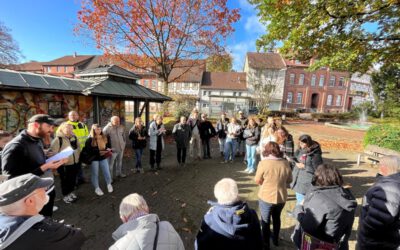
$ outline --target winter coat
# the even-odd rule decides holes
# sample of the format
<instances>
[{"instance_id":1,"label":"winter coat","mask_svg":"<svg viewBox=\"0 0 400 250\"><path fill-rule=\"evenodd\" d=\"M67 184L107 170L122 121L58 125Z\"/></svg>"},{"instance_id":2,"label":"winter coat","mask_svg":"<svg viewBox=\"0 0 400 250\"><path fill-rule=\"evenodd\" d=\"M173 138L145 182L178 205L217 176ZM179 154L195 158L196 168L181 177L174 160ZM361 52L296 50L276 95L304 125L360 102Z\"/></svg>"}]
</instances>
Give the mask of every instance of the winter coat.
<instances>
[{"instance_id":1,"label":"winter coat","mask_svg":"<svg viewBox=\"0 0 400 250\"><path fill-rule=\"evenodd\" d=\"M224 119L226 120L222 120L220 119L217 123L217 127L216 131L218 135L218 139L219 138L223 139L226 138L227 134L227 126L229 122L229 119L227 118Z\"/></svg>"},{"instance_id":2,"label":"winter coat","mask_svg":"<svg viewBox=\"0 0 400 250\"><path fill-rule=\"evenodd\" d=\"M110 121L103 129L103 134L107 136L111 141L109 142L111 143L113 152L123 152L125 148L126 144L125 133L125 128L121 125L117 126L113 126Z\"/></svg>"},{"instance_id":3,"label":"winter coat","mask_svg":"<svg viewBox=\"0 0 400 250\"><path fill-rule=\"evenodd\" d=\"M160 221L156 214L148 214L138 218L130 220L120 226L117 230L113 232L112 237L116 242L108 249L113 250L153 250L153 246L156 233L156 221L159 225L159 230L157 242L157 250L184 250L184 245L179 235L168 221Z\"/></svg>"},{"instance_id":4,"label":"winter coat","mask_svg":"<svg viewBox=\"0 0 400 250\"><path fill-rule=\"evenodd\" d=\"M64 165L73 165L79 163L80 147L78 139L75 135L69 138L70 137L65 136L63 132L59 130L56 134L56 136L51 143L51 144L50 148L52 152L57 153L58 153L68 147L71 147L74 151L74 153L68 157L68 162Z\"/></svg>"},{"instance_id":5,"label":"winter coat","mask_svg":"<svg viewBox=\"0 0 400 250\"><path fill-rule=\"evenodd\" d=\"M256 173L255 178L256 183L262 183L259 190L258 195L259 199L265 202L272 204L278 204L285 203L287 199L287 189L288 185L292 180L292 173L291 169L287 160L281 158L273 159L269 159L267 158L259 163L257 169Z\"/></svg>"},{"instance_id":6,"label":"winter coat","mask_svg":"<svg viewBox=\"0 0 400 250\"><path fill-rule=\"evenodd\" d=\"M146 138L147 136L147 130L145 126L142 126L141 129L140 129L134 125L130 130L129 133L129 139L133 140L132 141L132 148L135 149L141 149L145 148L147 144L147 140L146 139L142 140L138 140L139 135Z\"/></svg>"},{"instance_id":7,"label":"winter coat","mask_svg":"<svg viewBox=\"0 0 400 250\"><path fill-rule=\"evenodd\" d=\"M208 121L201 121L199 128L200 130L200 138L203 140L208 140L216 135L216 133L215 129L210 121L206 120Z\"/></svg>"},{"instance_id":8,"label":"winter coat","mask_svg":"<svg viewBox=\"0 0 400 250\"><path fill-rule=\"evenodd\" d=\"M85 149L83 150L87 150L89 153L89 155L92 155L97 156L92 160L95 161L100 161L105 159L107 158L103 155L100 155L100 151L97 145L96 146L92 146L93 137L88 137L85 143ZM107 149L111 148L111 144L109 140L108 140L106 144L106 149Z\"/></svg>"},{"instance_id":9,"label":"winter coat","mask_svg":"<svg viewBox=\"0 0 400 250\"><path fill-rule=\"evenodd\" d=\"M55 221L48 217L44 218L42 215L37 215L38 221L33 226L27 227L25 232L16 239L13 242L10 237L17 229L20 229L25 226L24 222L32 217L28 216L8 216L0 213L0 246L10 241L12 243L5 249L14 250L26 249L39 250L65 250L80 249L84 242L85 238L81 230Z\"/></svg>"},{"instance_id":10,"label":"winter coat","mask_svg":"<svg viewBox=\"0 0 400 250\"><path fill-rule=\"evenodd\" d=\"M9 142L4 148L2 152L2 170L3 174L10 175L10 179L11 178L22 175L27 173L31 173L41 177L44 173L40 168L41 165L45 164L46 158L43 149L42 142L40 138L33 137L28 134L26 130L24 130Z\"/></svg>"},{"instance_id":11,"label":"winter coat","mask_svg":"<svg viewBox=\"0 0 400 250\"><path fill-rule=\"evenodd\" d=\"M256 212L248 207L247 203L239 201L231 205L221 205L217 203L209 202L212 206L205 216L202 222L201 227L196 237L195 246L195 250L241 250L245 249L258 250L262 250L262 241L260 225Z\"/></svg>"},{"instance_id":12,"label":"winter coat","mask_svg":"<svg viewBox=\"0 0 400 250\"><path fill-rule=\"evenodd\" d=\"M157 136L160 135L161 135L162 149L164 148L164 141L163 136L164 138L164 133L161 133L158 128L157 130L157 125L155 121L153 121L149 126L148 135L150 136L149 143L149 149L152 150L156 150L157 148ZM161 125L160 129L164 129L164 124L161 124Z\"/></svg>"},{"instance_id":13,"label":"winter coat","mask_svg":"<svg viewBox=\"0 0 400 250\"><path fill-rule=\"evenodd\" d=\"M227 126L227 137L232 139L236 139L240 136L241 130L241 129L240 125L233 123L229 123Z\"/></svg>"},{"instance_id":14,"label":"winter coat","mask_svg":"<svg viewBox=\"0 0 400 250\"><path fill-rule=\"evenodd\" d=\"M178 149L179 148L188 148L190 139L191 139L191 129L189 125L188 124L184 124L178 123L176 125L175 123L172 133L173 135Z\"/></svg>"},{"instance_id":15,"label":"winter coat","mask_svg":"<svg viewBox=\"0 0 400 250\"><path fill-rule=\"evenodd\" d=\"M281 152L283 152L284 156L287 160L292 160L294 157L294 143L293 138L291 134L289 134L286 140L280 145L279 144Z\"/></svg>"},{"instance_id":16,"label":"winter coat","mask_svg":"<svg viewBox=\"0 0 400 250\"><path fill-rule=\"evenodd\" d=\"M360 250L375 249L400 249L400 177L400 173L392 174L392 175L379 177L374 185L368 189L363 199L362 208L359 223L359 227L357 241L358 246Z\"/></svg>"},{"instance_id":17,"label":"winter coat","mask_svg":"<svg viewBox=\"0 0 400 250\"><path fill-rule=\"evenodd\" d=\"M253 128L246 128L243 133L243 139L245 139L246 145L251 145L249 146L257 145L260 139L260 130L258 126L257 125Z\"/></svg>"},{"instance_id":18,"label":"winter coat","mask_svg":"<svg viewBox=\"0 0 400 250\"><path fill-rule=\"evenodd\" d=\"M200 130L200 120L199 118L195 119L192 117L190 117L187 122L187 123L190 127L192 131L192 135L196 135L197 133L199 136Z\"/></svg>"},{"instance_id":19,"label":"winter coat","mask_svg":"<svg viewBox=\"0 0 400 250\"><path fill-rule=\"evenodd\" d=\"M293 171L293 180L291 184L291 188L297 193L306 194L312 185L311 183L316 169L319 165L323 163L322 156L322 151L320 145L315 141L309 149L305 148L306 149L298 149L295 153L295 161L305 164L305 168L299 168L296 166L294 166Z\"/></svg>"},{"instance_id":20,"label":"winter coat","mask_svg":"<svg viewBox=\"0 0 400 250\"><path fill-rule=\"evenodd\" d=\"M331 186L321 187L313 186L310 190L310 192L306 194L303 205L298 205L295 207L293 215L299 222L301 229L313 236L321 240L332 243L339 243L339 249L342 250L348 249L348 240L352 230L352 226L354 221L355 211L357 204L356 200L350 191L339 186ZM300 232L297 231L298 235L295 234L294 241L298 248L301 244Z\"/></svg>"},{"instance_id":21,"label":"winter coat","mask_svg":"<svg viewBox=\"0 0 400 250\"><path fill-rule=\"evenodd\" d=\"M245 117L241 118L238 118L237 121L241 128L239 138L240 140L244 140L243 136L243 132L246 128L248 124L248 119Z\"/></svg>"}]
</instances>

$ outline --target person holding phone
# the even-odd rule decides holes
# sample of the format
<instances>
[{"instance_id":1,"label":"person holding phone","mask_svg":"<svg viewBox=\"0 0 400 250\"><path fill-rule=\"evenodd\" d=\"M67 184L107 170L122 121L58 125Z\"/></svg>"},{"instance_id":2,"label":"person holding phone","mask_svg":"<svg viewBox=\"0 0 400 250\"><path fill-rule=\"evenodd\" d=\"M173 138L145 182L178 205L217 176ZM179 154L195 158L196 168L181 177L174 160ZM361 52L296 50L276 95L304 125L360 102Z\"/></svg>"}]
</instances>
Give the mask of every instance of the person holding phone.
<instances>
[{"instance_id":1,"label":"person holding phone","mask_svg":"<svg viewBox=\"0 0 400 250\"><path fill-rule=\"evenodd\" d=\"M91 128L89 136L85 143L85 147L89 152L89 154L96 156L91 164L91 180L94 187L96 195L100 196L105 195L99 186L99 177L98 179L99 171L99 167L102 172L107 185L107 189L109 193L113 192L113 188L111 184L111 178L110 171L108 163L107 158L112 152L111 148L111 144L107 138L103 133L101 126L98 124L93 124Z\"/></svg>"}]
</instances>

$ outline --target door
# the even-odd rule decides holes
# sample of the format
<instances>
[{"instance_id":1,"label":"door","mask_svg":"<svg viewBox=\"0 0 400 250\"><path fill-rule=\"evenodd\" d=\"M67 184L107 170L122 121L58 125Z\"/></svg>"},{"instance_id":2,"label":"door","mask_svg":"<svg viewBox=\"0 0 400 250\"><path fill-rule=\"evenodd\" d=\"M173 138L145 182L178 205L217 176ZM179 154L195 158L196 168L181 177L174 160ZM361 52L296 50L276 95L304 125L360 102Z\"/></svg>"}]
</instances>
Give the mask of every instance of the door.
<instances>
[{"instance_id":1,"label":"door","mask_svg":"<svg viewBox=\"0 0 400 250\"><path fill-rule=\"evenodd\" d=\"M315 112L317 110L318 106L319 98L319 94L317 93L313 93L311 96L311 110Z\"/></svg>"}]
</instances>

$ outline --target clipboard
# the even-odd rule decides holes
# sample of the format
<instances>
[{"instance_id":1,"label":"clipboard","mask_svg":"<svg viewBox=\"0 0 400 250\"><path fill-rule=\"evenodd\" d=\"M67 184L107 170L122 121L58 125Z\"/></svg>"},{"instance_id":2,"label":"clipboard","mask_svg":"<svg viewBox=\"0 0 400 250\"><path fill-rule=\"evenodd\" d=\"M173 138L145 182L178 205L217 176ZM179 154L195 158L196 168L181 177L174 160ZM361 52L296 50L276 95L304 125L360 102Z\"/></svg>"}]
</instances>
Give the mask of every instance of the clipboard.
<instances>
[{"instance_id":1,"label":"clipboard","mask_svg":"<svg viewBox=\"0 0 400 250\"><path fill-rule=\"evenodd\" d=\"M66 148L55 155L51 157L46 160L46 163L53 161L57 161L68 157L74 153L74 151L70 146Z\"/></svg>"}]
</instances>

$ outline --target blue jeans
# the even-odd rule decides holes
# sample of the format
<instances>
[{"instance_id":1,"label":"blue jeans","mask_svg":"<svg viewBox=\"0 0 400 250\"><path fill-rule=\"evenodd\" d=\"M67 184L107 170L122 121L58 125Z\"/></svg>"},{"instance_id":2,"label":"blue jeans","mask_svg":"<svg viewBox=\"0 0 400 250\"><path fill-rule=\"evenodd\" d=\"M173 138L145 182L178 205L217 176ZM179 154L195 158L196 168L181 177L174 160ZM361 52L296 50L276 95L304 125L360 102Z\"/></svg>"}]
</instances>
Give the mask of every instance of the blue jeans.
<instances>
[{"instance_id":1,"label":"blue jeans","mask_svg":"<svg viewBox=\"0 0 400 250\"><path fill-rule=\"evenodd\" d=\"M305 195L300 193L297 193L296 191L296 201L297 199L296 205L299 205L304 199Z\"/></svg>"},{"instance_id":2,"label":"blue jeans","mask_svg":"<svg viewBox=\"0 0 400 250\"><path fill-rule=\"evenodd\" d=\"M237 139L235 138L231 138L227 137L225 142L224 153L225 161L228 161L230 159L233 161L235 157L236 151Z\"/></svg>"},{"instance_id":3,"label":"blue jeans","mask_svg":"<svg viewBox=\"0 0 400 250\"><path fill-rule=\"evenodd\" d=\"M141 163L143 152L143 148L139 148L141 149L135 149L136 161L136 168L138 169L142 168L142 161Z\"/></svg>"},{"instance_id":4,"label":"blue jeans","mask_svg":"<svg viewBox=\"0 0 400 250\"><path fill-rule=\"evenodd\" d=\"M104 178L107 184L111 184L111 179L109 167L107 158L100 161L92 161L91 166L91 179L92 183L95 188L99 188L99 167L103 173Z\"/></svg>"},{"instance_id":5,"label":"blue jeans","mask_svg":"<svg viewBox=\"0 0 400 250\"><path fill-rule=\"evenodd\" d=\"M246 152L247 168L253 171L257 170L256 169L257 160L256 151L257 145L247 145L246 143Z\"/></svg>"},{"instance_id":6,"label":"blue jeans","mask_svg":"<svg viewBox=\"0 0 400 250\"><path fill-rule=\"evenodd\" d=\"M265 202L261 200L259 200L259 205L261 216L261 221L263 240L263 244L266 249L269 249L269 244L271 232L270 228L271 216L272 218L273 228L273 232L272 239L275 245L277 245L281 224L280 216L283 208L285 205L285 203L273 204Z\"/></svg>"}]
</instances>

